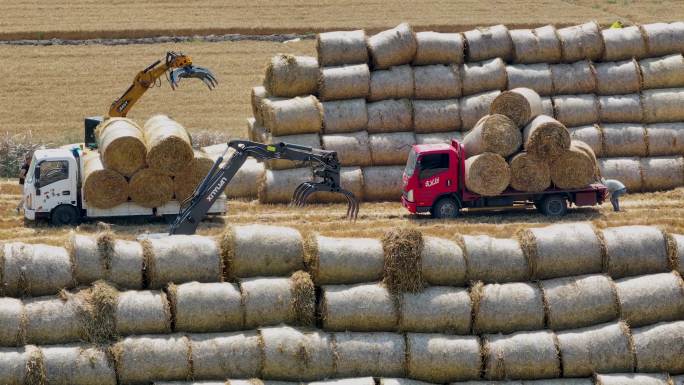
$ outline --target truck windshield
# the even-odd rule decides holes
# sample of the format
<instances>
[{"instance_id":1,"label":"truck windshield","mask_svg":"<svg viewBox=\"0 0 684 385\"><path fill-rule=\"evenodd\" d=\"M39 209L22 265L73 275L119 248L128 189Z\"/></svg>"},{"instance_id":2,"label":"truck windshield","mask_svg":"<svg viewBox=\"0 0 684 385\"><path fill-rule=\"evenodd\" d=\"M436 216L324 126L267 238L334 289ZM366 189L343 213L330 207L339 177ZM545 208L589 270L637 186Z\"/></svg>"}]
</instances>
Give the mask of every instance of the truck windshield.
<instances>
[{"instance_id":1,"label":"truck windshield","mask_svg":"<svg viewBox=\"0 0 684 385\"><path fill-rule=\"evenodd\" d=\"M417 155L415 151L411 150L409 154L405 170L404 172L407 177L411 177L415 171L417 159Z\"/></svg>"}]
</instances>

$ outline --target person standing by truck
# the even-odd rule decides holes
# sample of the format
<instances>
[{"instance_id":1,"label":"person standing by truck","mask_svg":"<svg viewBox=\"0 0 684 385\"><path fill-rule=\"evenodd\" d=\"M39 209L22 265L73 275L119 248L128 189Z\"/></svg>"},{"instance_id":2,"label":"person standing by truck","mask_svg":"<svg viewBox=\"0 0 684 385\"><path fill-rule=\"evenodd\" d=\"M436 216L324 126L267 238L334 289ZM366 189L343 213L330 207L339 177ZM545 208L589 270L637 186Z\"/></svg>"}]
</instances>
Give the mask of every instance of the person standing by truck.
<instances>
[{"instance_id":1,"label":"person standing by truck","mask_svg":"<svg viewBox=\"0 0 684 385\"><path fill-rule=\"evenodd\" d=\"M611 203L615 212L620 212L619 201L619 197L627 193L626 185L615 179L609 179L601 178L601 183L607 187L610 198Z\"/></svg>"},{"instance_id":2,"label":"person standing by truck","mask_svg":"<svg viewBox=\"0 0 684 385\"><path fill-rule=\"evenodd\" d=\"M32 152L27 152L24 158L24 161L20 169L19 178L19 183L22 187L22 197L16 208L17 213L19 213L24 203L23 186L24 185L28 170L29 170L30 164L32 157Z\"/></svg>"}]
</instances>

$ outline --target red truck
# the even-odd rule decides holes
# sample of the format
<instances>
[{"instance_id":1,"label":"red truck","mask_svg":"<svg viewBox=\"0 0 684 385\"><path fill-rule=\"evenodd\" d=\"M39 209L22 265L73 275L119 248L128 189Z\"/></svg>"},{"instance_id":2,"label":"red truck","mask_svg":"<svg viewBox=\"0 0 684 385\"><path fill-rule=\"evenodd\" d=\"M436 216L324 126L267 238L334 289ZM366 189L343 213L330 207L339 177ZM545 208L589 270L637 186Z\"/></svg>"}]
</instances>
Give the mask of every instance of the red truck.
<instances>
[{"instance_id":1,"label":"red truck","mask_svg":"<svg viewBox=\"0 0 684 385\"><path fill-rule=\"evenodd\" d=\"M403 185L402 204L411 213L430 213L437 218L456 218L462 208L503 208L518 204L533 205L542 213L549 216L564 216L570 203L576 206L591 206L603 203L607 196L607 188L603 184L595 183L581 189L565 190L552 187L542 192L528 193L509 188L498 196L484 196L468 191L465 185L465 167L466 153L463 145L456 140L452 140L450 144L420 144L412 146L403 175Z\"/></svg>"}]
</instances>

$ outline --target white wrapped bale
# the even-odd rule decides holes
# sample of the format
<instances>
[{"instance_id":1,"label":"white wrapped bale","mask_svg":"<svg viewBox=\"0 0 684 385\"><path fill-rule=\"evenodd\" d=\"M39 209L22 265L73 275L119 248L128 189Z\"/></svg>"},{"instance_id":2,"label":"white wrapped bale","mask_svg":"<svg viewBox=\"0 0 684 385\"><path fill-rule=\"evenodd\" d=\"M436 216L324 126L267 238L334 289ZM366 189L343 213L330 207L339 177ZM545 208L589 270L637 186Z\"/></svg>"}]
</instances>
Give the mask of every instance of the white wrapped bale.
<instances>
[{"instance_id":1,"label":"white wrapped bale","mask_svg":"<svg viewBox=\"0 0 684 385\"><path fill-rule=\"evenodd\" d=\"M461 96L461 89L462 87L459 68L455 66L438 64L438 65L417 66L413 68L414 76L414 98L419 99L431 100L438 99L447 99Z\"/></svg>"},{"instance_id":2,"label":"white wrapped bale","mask_svg":"<svg viewBox=\"0 0 684 385\"><path fill-rule=\"evenodd\" d=\"M394 66L386 70L377 70L371 71L370 83L370 87L368 99L370 102L388 99L395 99L412 98L414 91L414 73L412 67L408 65Z\"/></svg>"},{"instance_id":3,"label":"white wrapped bale","mask_svg":"<svg viewBox=\"0 0 684 385\"><path fill-rule=\"evenodd\" d=\"M372 162L374 166L391 165L405 165L407 161L409 152L416 141L414 132L394 132L392 133L382 133L369 135L369 144Z\"/></svg>"},{"instance_id":4,"label":"white wrapped bale","mask_svg":"<svg viewBox=\"0 0 684 385\"><path fill-rule=\"evenodd\" d=\"M375 385L375 380L371 377L364 377L360 378L354 378L331 380L319 381L313 382L309 382L308 385ZM263 385L271 385L272 382L268 382ZM287 385L286 383L281 385ZM279 385L277 384L272 384L273 385Z\"/></svg>"},{"instance_id":5,"label":"white wrapped bale","mask_svg":"<svg viewBox=\"0 0 684 385\"><path fill-rule=\"evenodd\" d=\"M648 138L648 148L649 156L658 156L684 154L684 125L677 123L661 123L659 124L651 124L646 126L646 134Z\"/></svg>"},{"instance_id":6,"label":"white wrapped bale","mask_svg":"<svg viewBox=\"0 0 684 385\"><path fill-rule=\"evenodd\" d=\"M641 76L638 64L636 60L633 59L617 62L596 63L594 66L596 72L597 86L597 93L601 95L614 95L634 93L639 92L641 88Z\"/></svg>"},{"instance_id":7,"label":"white wrapped bale","mask_svg":"<svg viewBox=\"0 0 684 385\"><path fill-rule=\"evenodd\" d=\"M347 99L364 98L368 96L370 84L370 72L367 64L359 64L355 65L322 68L319 83L318 95L321 101L326 101Z\"/></svg>"},{"instance_id":8,"label":"white wrapped bale","mask_svg":"<svg viewBox=\"0 0 684 385\"><path fill-rule=\"evenodd\" d=\"M599 105L597 96L593 95L564 95L552 97L553 101L556 119L567 126L577 126L597 123L599 120Z\"/></svg>"},{"instance_id":9,"label":"white wrapped bale","mask_svg":"<svg viewBox=\"0 0 684 385\"><path fill-rule=\"evenodd\" d=\"M259 376L262 363L260 339L256 332L247 332L212 334L198 334L189 336L189 342L191 347L190 356L192 363L192 377L196 380L209 380L219 378L254 378Z\"/></svg>"},{"instance_id":10,"label":"white wrapped bale","mask_svg":"<svg viewBox=\"0 0 684 385\"><path fill-rule=\"evenodd\" d=\"M606 158L606 159L598 159L601 176L607 179L616 179L621 181L626 187L628 191L637 192L642 190L643 184L641 170L641 166L639 158Z\"/></svg>"},{"instance_id":11,"label":"white wrapped bale","mask_svg":"<svg viewBox=\"0 0 684 385\"><path fill-rule=\"evenodd\" d=\"M29 244L18 242L4 243L4 252L1 264L3 291L5 295L16 297L24 295L30 295L34 296L54 294L63 288L73 287L72 266L68 252L65 248L38 244Z\"/></svg>"},{"instance_id":12,"label":"white wrapped bale","mask_svg":"<svg viewBox=\"0 0 684 385\"><path fill-rule=\"evenodd\" d=\"M390 67L410 63L413 59L416 53L417 47L416 37L414 31L408 23L403 23L394 28L381 32L368 38L368 47L372 62L374 67L378 69L386 69Z\"/></svg>"},{"instance_id":13,"label":"white wrapped bale","mask_svg":"<svg viewBox=\"0 0 684 385\"><path fill-rule=\"evenodd\" d=\"M176 331L191 332L212 332L238 330L243 327L243 311L241 294L238 285L226 282L213 283L190 282L179 285L170 285L168 291L174 318Z\"/></svg>"},{"instance_id":14,"label":"white wrapped bale","mask_svg":"<svg viewBox=\"0 0 684 385\"><path fill-rule=\"evenodd\" d=\"M397 328L399 316L393 297L385 287L379 284L358 284L349 286L341 286L331 285L322 287L323 292L320 304L320 311L323 322L323 329L331 331L359 331L363 332L380 331L392 331Z\"/></svg>"},{"instance_id":15,"label":"white wrapped bale","mask_svg":"<svg viewBox=\"0 0 684 385\"><path fill-rule=\"evenodd\" d=\"M313 288L313 284L307 274L304 279L284 278L253 278L242 280L241 288L245 327L252 328L282 324L299 324L306 327L313 315L315 298L313 291L307 295L303 295L301 289L303 285ZM310 310L310 314L301 314L305 310ZM303 315L306 319L301 319Z\"/></svg>"},{"instance_id":16,"label":"white wrapped bale","mask_svg":"<svg viewBox=\"0 0 684 385\"><path fill-rule=\"evenodd\" d=\"M426 133L441 132L459 130L461 126L459 103L458 99L448 99L444 100L412 100L414 132L419 133Z\"/></svg>"},{"instance_id":17,"label":"white wrapped bale","mask_svg":"<svg viewBox=\"0 0 684 385\"><path fill-rule=\"evenodd\" d=\"M621 318L632 327L637 327L660 322L677 320L684 318L684 283L679 273L673 272L626 278L616 281L616 288L620 306Z\"/></svg>"},{"instance_id":18,"label":"white wrapped bale","mask_svg":"<svg viewBox=\"0 0 684 385\"><path fill-rule=\"evenodd\" d=\"M142 242L146 266L146 272L149 282L149 288L158 289L165 287L168 282L180 283L193 281L206 282L219 282L222 278L223 265L218 245L212 238L194 235L178 235L161 239L150 238Z\"/></svg>"},{"instance_id":19,"label":"white wrapped bale","mask_svg":"<svg viewBox=\"0 0 684 385\"><path fill-rule=\"evenodd\" d=\"M146 334L158 334L169 333L171 330L171 320L172 316L166 294L159 291L127 291L119 293L117 300L115 317L116 331L119 335Z\"/></svg>"},{"instance_id":20,"label":"white wrapped bale","mask_svg":"<svg viewBox=\"0 0 684 385\"><path fill-rule=\"evenodd\" d=\"M542 329L544 325L544 306L542 292L538 286L530 283L508 283L500 284L477 285L470 290L473 300L473 329L475 333L509 333L517 331Z\"/></svg>"},{"instance_id":21,"label":"white wrapped bale","mask_svg":"<svg viewBox=\"0 0 684 385\"><path fill-rule=\"evenodd\" d=\"M603 156L603 143L602 130L599 125L587 125L568 128L570 134L571 140L575 140L583 142L590 147L597 157Z\"/></svg>"},{"instance_id":22,"label":"white wrapped bale","mask_svg":"<svg viewBox=\"0 0 684 385\"><path fill-rule=\"evenodd\" d=\"M110 364L109 360L105 351L99 348L74 345L67 345L65 346L47 346L41 348L47 383L52 384L91 385L117 385L116 375L114 369Z\"/></svg>"},{"instance_id":23,"label":"white wrapped bale","mask_svg":"<svg viewBox=\"0 0 684 385\"><path fill-rule=\"evenodd\" d=\"M126 384L148 383L154 380L183 380L190 378L192 366L190 359L191 350L188 338L180 335L168 335L160 336L143 336L129 337L117 343L112 347L112 351L116 365L116 371L119 383Z\"/></svg>"},{"instance_id":24,"label":"white wrapped bale","mask_svg":"<svg viewBox=\"0 0 684 385\"><path fill-rule=\"evenodd\" d=\"M660 323L653 325L635 329L632 332L637 372L657 372L684 373L684 360L681 359L684 355L684 321L677 321L669 323Z\"/></svg>"},{"instance_id":25,"label":"white wrapped bale","mask_svg":"<svg viewBox=\"0 0 684 385\"><path fill-rule=\"evenodd\" d=\"M517 63L554 63L560 61L561 57L561 49L560 42L556 33L556 29L552 24L534 29L525 29L511 30L510 34L514 49L513 52L513 61Z\"/></svg>"},{"instance_id":26,"label":"white wrapped bale","mask_svg":"<svg viewBox=\"0 0 684 385\"><path fill-rule=\"evenodd\" d=\"M467 265L465 257L461 247L455 242L445 239L423 236L423 248L421 254L421 274L423 279L429 284L435 286L463 286L466 282Z\"/></svg>"},{"instance_id":27,"label":"white wrapped bale","mask_svg":"<svg viewBox=\"0 0 684 385\"><path fill-rule=\"evenodd\" d=\"M391 333L345 333L332 333L334 341L335 373L336 377L355 377L366 376L387 377L404 375L406 366L406 347L403 335Z\"/></svg>"},{"instance_id":28,"label":"white wrapped bale","mask_svg":"<svg viewBox=\"0 0 684 385\"><path fill-rule=\"evenodd\" d=\"M511 90L522 87L532 89L540 95L545 96L554 94L554 90L551 72L549 64L545 63L538 64L516 65L510 65L506 67L507 77L507 88Z\"/></svg>"},{"instance_id":29,"label":"white wrapped bale","mask_svg":"<svg viewBox=\"0 0 684 385\"><path fill-rule=\"evenodd\" d=\"M436 334L408 333L406 337L407 344L406 353L408 369L407 373L409 378L437 383L443 383L451 381L478 379L482 363L481 350L479 339L474 336L449 336Z\"/></svg>"},{"instance_id":30,"label":"white wrapped bale","mask_svg":"<svg viewBox=\"0 0 684 385\"><path fill-rule=\"evenodd\" d=\"M468 291L460 288L441 286L427 287L422 293L402 293L399 298L399 330L423 333L435 333L467 335L471 328L471 300Z\"/></svg>"},{"instance_id":31,"label":"white wrapped bale","mask_svg":"<svg viewBox=\"0 0 684 385\"><path fill-rule=\"evenodd\" d=\"M676 156L672 157L663 157L643 158L639 161L643 180L643 191L661 191L674 189L684 185L684 160L681 156Z\"/></svg>"},{"instance_id":32,"label":"white wrapped bale","mask_svg":"<svg viewBox=\"0 0 684 385\"><path fill-rule=\"evenodd\" d=\"M630 341L630 334L628 326L622 322L616 322L579 329L575 329L557 333L564 376L571 377L578 377L589 376L597 372L627 372L632 371L634 364L634 358Z\"/></svg>"},{"instance_id":33,"label":"white wrapped bale","mask_svg":"<svg viewBox=\"0 0 684 385\"><path fill-rule=\"evenodd\" d=\"M559 377L561 373L561 363L556 344L555 335L550 331L539 331L535 332L521 332L509 335L489 335L484 337L485 341L484 352L485 350L484 377L490 380L517 379L534 379Z\"/></svg>"},{"instance_id":34,"label":"white wrapped bale","mask_svg":"<svg viewBox=\"0 0 684 385\"><path fill-rule=\"evenodd\" d=\"M555 95L568 94L575 94L592 93L596 91L597 83L595 70L591 62L584 60L569 64L554 64L550 66Z\"/></svg>"},{"instance_id":35,"label":"white wrapped bale","mask_svg":"<svg viewBox=\"0 0 684 385\"><path fill-rule=\"evenodd\" d=\"M622 28L608 28L601 31L604 42L605 48L603 56L603 61L611 61L624 60L632 58L641 58L646 56L647 49L645 40L639 26L629 26Z\"/></svg>"},{"instance_id":36,"label":"white wrapped bale","mask_svg":"<svg viewBox=\"0 0 684 385\"><path fill-rule=\"evenodd\" d=\"M461 66L461 73L462 91L464 96L476 94L482 92L494 90L502 90L506 89L507 80L506 67L504 61L500 58L496 58L480 62L473 62L466 63Z\"/></svg>"},{"instance_id":37,"label":"white wrapped bale","mask_svg":"<svg viewBox=\"0 0 684 385\"><path fill-rule=\"evenodd\" d=\"M98 237L94 237L72 233L66 243L66 247L69 253L72 262L74 279L81 284L89 284L106 276L106 269L105 260L100 256L101 252L101 248L98 242Z\"/></svg>"},{"instance_id":38,"label":"white wrapped bale","mask_svg":"<svg viewBox=\"0 0 684 385\"><path fill-rule=\"evenodd\" d=\"M355 30L353 31L339 31L320 33L316 35L316 46L318 61L321 67L333 66L349 64L360 64L368 62L368 51L366 43L366 35L364 30Z\"/></svg>"},{"instance_id":39,"label":"white wrapped bale","mask_svg":"<svg viewBox=\"0 0 684 385\"><path fill-rule=\"evenodd\" d=\"M642 77L642 89L648 89L665 88L684 87L684 58L681 53L658 58L644 59L638 62Z\"/></svg>"},{"instance_id":40,"label":"white wrapped bale","mask_svg":"<svg viewBox=\"0 0 684 385\"><path fill-rule=\"evenodd\" d=\"M282 276L290 274L303 268L303 240L301 234L296 229L285 227L261 225L248 225L244 226L234 226L225 233L221 242L222 253L228 277Z\"/></svg>"},{"instance_id":41,"label":"white wrapped bale","mask_svg":"<svg viewBox=\"0 0 684 385\"><path fill-rule=\"evenodd\" d=\"M542 112L543 114L551 117L555 116L553 105L551 97L543 97L541 98L542 106Z\"/></svg>"},{"instance_id":42,"label":"white wrapped bale","mask_svg":"<svg viewBox=\"0 0 684 385\"><path fill-rule=\"evenodd\" d=\"M264 99L268 97L268 94L264 86L256 86L251 89L250 99L251 103L253 118L254 121L252 125L256 124L263 127L263 119L261 111L261 106ZM249 139L254 140L254 137Z\"/></svg>"},{"instance_id":43,"label":"white wrapped bale","mask_svg":"<svg viewBox=\"0 0 684 385\"><path fill-rule=\"evenodd\" d=\"M310 381L315 379L332 377L334 373L334 355L331 337L327 334L317 331L307 332L288 327L273 327L260 329L262 348L263 365L261 371L262 378L281 380L299 380Z\"/></svg>"},{"instance_id":44,"label":"white wrapped bale","mask_svg":"<svg viewBox=\"0 0 684 385\"><path fill-rule=\"evenodd\" d=\"M614 278L669 271L669 265L667 245L664 233L655 227L643 226L623 226L604 229L602 232L607 260L607 272Z\"/></svg>"},{"instance_id":45,"label":"white wrapped bale","mask_svg":"<svg viewBox=\"0 0 684 385\"><path fill-rule=\"evenodd\" d=\"M0 376L6 385L26 385L26 369L29 358L30 352L37 350L37 347L28 346L26 347L17 349L15 348L0 348Z\"/></svg>"},{"instance_id":46,"label":"white wrapped bale","mask_svg":"<svg viewBox=\"0 0 684 385\"><path fill-rule=\"evenodd\" d=\"M402 378L392 378L390 379L386 378L382 378L379 380L380 385L432 385L432 384L425 382L421 381Z\"/></svg>"},{"instance_id":47,"label":"white wrapped bale","mask_svg":"<svg viewBox=\"0 0 684 385\"><path fill-rule=\"evenodd\" d=\"M647 156L647 150L646 132L643 125L625 123L627 124L607 124L602 126L603 140L604 156L608 157L631 156Z\"/></svg>"},{"instance_id":48,"label":"white wrapped bale","mask_svg":"<svg viewBox=\"0 0 684 385\"><path fill-rule=\"evenodd\" d=\"M315 281L318 285L343 284L348 284L377 281L382 277L384 264L384 254L380 240L367 238L333 238L316 235L314 239L309 240L309 245L305 249L307 253L306 260Z\"/></svg>"},{"instance_id":49,"label":"white wrapped bale","mask_svg":"<svg viewBox=\"0 0 684 385\"><path fill-rule=\"evenodd\" d=\"M598 97L599 105L599 120L604 123L638 122L642 121L644 116L644 112L640 96L639 94L630 94L628 95L618 95L600 96Z\"/></svg>"},{"instance_id":50,"label":"white wrapped bale","mask_svg":"<svg viewBox=\"0 0 684 385\"><path fill-rule=\"evenodd\" d=\"M501 58L504 60L510 60L513 54L513 42L506 26L500 24L491 27L474 29L464 32L467 48L467 61L471 62L484 60L492 58Z\"/></svg>"},{"instance_id":51,"label":"white wrapped bale","mask_svg":"<svg viewBox=\"0 0 684 385\"><path fill-rule=\"evenodd\" d=\"M70 239L67 247L70 251L75 278L80 284L89 284L99 279L106 279L122 288L135 289L141 289L143 285L143 257L142 246L138 242L114 239L112 233L104 232L95 237L91 237L74 234Z\"/></svg>"},{"instance_id":52,"label":"white wrapped bale","mask_svg":"<svg viewBox=\"0 0 684 385\"><path fill-rule=\"evenodd\" d=\"M266 170L259 182L259 187L258 198L261 203L287 203L291 202L295 189L302 183L313 179L313 174L311 168L295 168L297 169L279 170Z\"/></svg>"},{"instance_id":53,"label":"white wrapped bale","mask_svg":"<svg viewBox=\"0 0 684 385\"><path fill-rule=\"evenodd\" d=\"M602 275L588 275L584 276L557 278L540 282L543 291L548 321L548 327L553 330L560 330L585 327L614 320L619 317L619 309L614 284L609 277Z\"/></svg>"},{"instance_id":54,"label":"white wrapped bale","mask_svg":"<svg viewBox=\"0 0 684 385\"><path fill-rule=\"evenodd\" d=\"M487 236L463 236L464 253L467 263L467 279L473 281L481 281L487 283L502 283L509 282L524 281L529 279L529 269L527 260L517 240L513 239L504 239L494 238Z\"/></svg>"},{"instance_id":55,"label":"white wrapped bale","mask_svg":"<svg viewBox=\"0 0 684 385\"><path fill-rule=\"evenodd\" d=\"M681 107L684 103L684 89L660 89L658 90L644 90L642 93L642 100L644 112L644 121L648 123L667 122L679 122L684 121L684 111Z\"/></svg>"},{"instance_id":56,"label":"white wrapped bale","mask_svg":"<svg viewBox=\"0 0 684 385\"><path fill-rule=\"evenodd\" d=\"M400 198L402 193L402 177L405 166L375 166L373 167L366 167L362 168L364 185L363 194L364 200L369 201L380 201L395 200Z\"/></svg>"},{"instance_id":57,"label":"white wrapped bale","mask_svg":"<svg viewBox=\"0 0 684 385\"><path fill-rule=\"evenodd\" d=\"M666 55L684 50L684 27L680 21L673 23L655 23L642 25L640 28L645 39L648 53L648 57L654 57Z\"/></svg>"},{"instance_id":58,"label":"white wrapped bale","mask_svg":"<svg viewBox=\"0 0 684 385\"><path fill-rule=\"evenodd\" d=\"M321 137L322 147L327 150L332 150L337 152L341 165L346 166L367 166L372 164L371 151L369 137L367 131L357 131L359 132L324 135Z\"/></svg>"},{"instance_id":59,"label":"white wrapped bale","mask_svg":"<svg viewBox=\"0 0 684 385\"><path fill-rule=\"evenodd\" d=\"M309 133L320 133L322 126L322 120L321 105L315 96L308 96L306 97L297 97L290 99L266 102L262 104L262 114L264 122L264 126L270 131L272 135L278 136Z\"/></svg>"},{"instance_id":60,"label":"white wrapped bale","mask_svg":"<svg viewBox=\"0 0 684 385\"><path fill-rule=\"evenodd\" d=\"M54 344L78 341L84 337L84 323L83 315L84 303L76 296L69 294L66 298L44 297L29 299L24 302L24 310L22 326L22 334L26 343L33 344Z\"/></svg>"},{"instance_id":61,"label":"white wrapped bale","mask_svg":"<svg viewBox=\"0 0 684 385\"><path fill-rule=\"evenodd\" d=\"M461 130L464 131L472 129L481 118L489 113L490 106L493 101L501 92L497 90L473 95L462 98L460 100Z\"/></svg>"},{"instance_id":62,"label":"white wrapped bale","mask_svg":"<svg viewBox=\"0 0 684 385\"><path fill-rule=\"evenodd\" d=\"M602 58L604 50L604 44L598 23L594 21L584 24L558 29L557 34L560 40L562 52L562 60L569 63L578 61L583 59L598 60Z\"/></svg>"},{"instance_id":63,"label":"white wrapped bale","mask_svg":"<svg viewBox=\"0 0 684 385\"><path fill-rule=\"evenodd\" d=\"M421 65L442 64L460 64L464 62L464 55L465 41L463 35L459 33L443 33L428 31L416 33L417 48L415 56L412 64L417 66Z\"/></svg>"},{"instance_id":64,"label":"white wrapped bale","mask_svg":"<svg viewBox=\"0 0 684 385\"><path fill-rule=\"evenodd\" d=\"M23 344L22 337L22 319L24 312L24 305L20 299L5 297L0 297L0 346L16 346Z\"/></svg>"},{"instance_id":65,"label":"white wrapped bale","mask_svg":"<svg viewBox=\"0 0 684 385\"><path fill-rule=\"evenodd\" d=\"M323 118L323 131L325 134L346 133L363 130L367 127L368 117L366 103L366 99L353 99L349 100L322 102Z\"/></svg>"},{"instance_id":66,"label":"white wrapped bale","mask_svg":"<svg viewBox=\"0 0 684 385\"><path fill-rule=\"evenodd\" d=\"M663 374L625 373L620 374L597 374L595 377L595 384L598 385L673 385L670 376L666 373Z\"/></svg>"},{"instance_id":67,"label":"white wrapped bale","mask_svg":"<svg viewBox=\"0 0 684 385\"><path fill-rule=\"evenodd\" d=\"M316 93L318 84L319 68L317 59L313 57L303 56L297 56L280 54L273 57L267 66L263 85L270 95L281 97L293 97Z\"/></svg>"},{"instance_id":68,"label":"white wrapped bale","mask_svg":"<svg viewBox=\"0 0 684 385\"><path fill-rule=\"evenodd\" d=\"M411 130L413 125L412 118L412 110L411 101L407 99L399 100L385 100L369 103L367 104L368 110L368 124L367 129L369 133L399 132Z\"/></svg>"}]
</instances>

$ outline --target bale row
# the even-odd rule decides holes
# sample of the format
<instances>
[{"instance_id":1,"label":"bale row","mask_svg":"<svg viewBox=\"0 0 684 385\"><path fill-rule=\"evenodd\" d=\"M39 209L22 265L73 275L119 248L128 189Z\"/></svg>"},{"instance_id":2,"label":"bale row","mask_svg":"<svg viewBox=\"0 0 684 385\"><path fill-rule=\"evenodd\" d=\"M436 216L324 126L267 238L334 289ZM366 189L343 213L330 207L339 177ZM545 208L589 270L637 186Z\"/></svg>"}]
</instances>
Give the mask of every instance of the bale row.
<instances>
[{"instance_id":1,"label":"bale row","mask_svg":"<svg viewBox=\"0 0 684 385\"><path fill-rule=\"evenodd\" d=\"M680 156L665 156L663 157L655 157L635 158L631 157L598 159L599 166L602 176L609 179L617 179L624 183L628 190L634 192L639 192L660 191L673 189L684 185L684 177L681 172L684 168L684 159Z\"/></svg>"},{"instance_id":2,"label":"bale row","mask_svg":"<svg viewBox=\"0 0 684 385\"><path fill-rule=\"evenodd\" d=\"M636 156L640 157L653 156L667 156L684 154L684 126L678 123L640 124L630 123L622 124L601 124L576 127L570 129L572 139L583 141L589 145L598 157L617 157Z\"/></svg>"}]
</instances>

